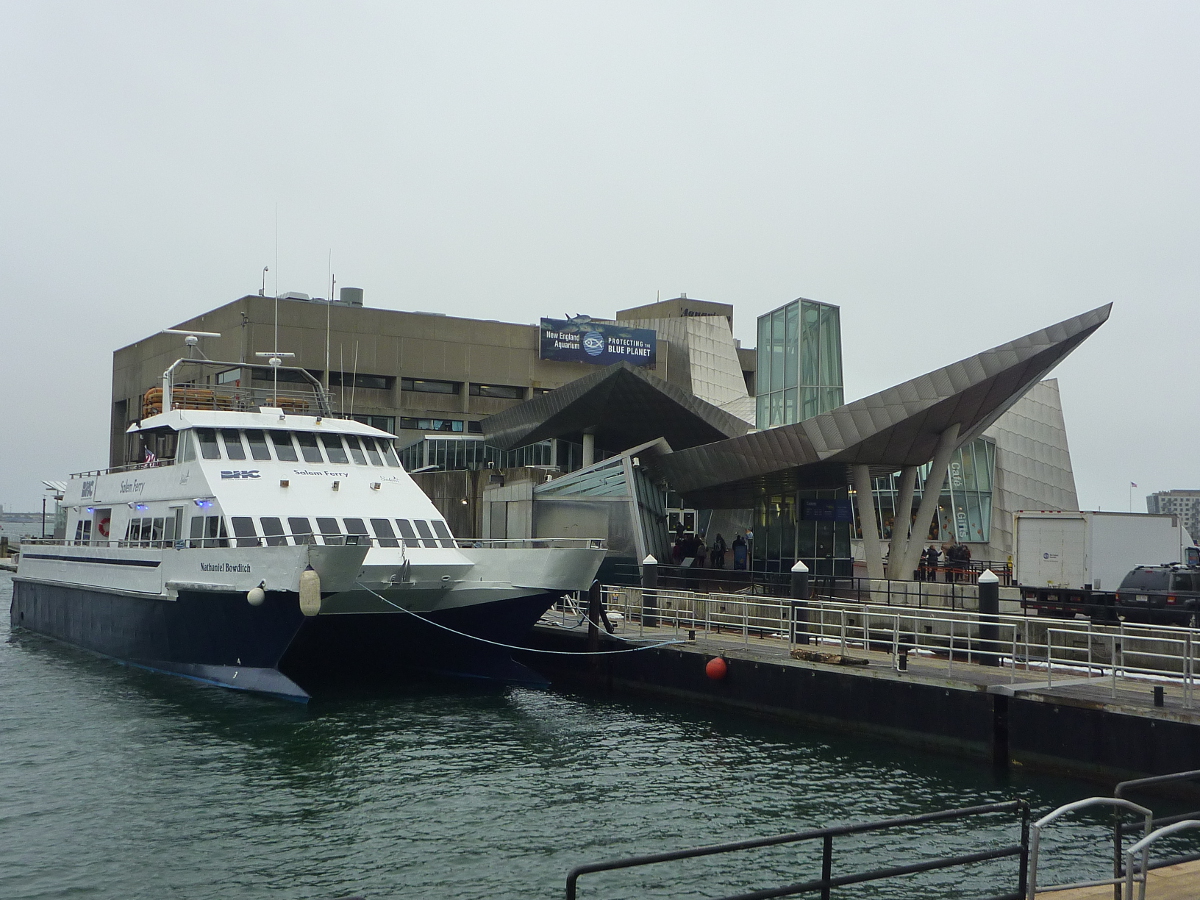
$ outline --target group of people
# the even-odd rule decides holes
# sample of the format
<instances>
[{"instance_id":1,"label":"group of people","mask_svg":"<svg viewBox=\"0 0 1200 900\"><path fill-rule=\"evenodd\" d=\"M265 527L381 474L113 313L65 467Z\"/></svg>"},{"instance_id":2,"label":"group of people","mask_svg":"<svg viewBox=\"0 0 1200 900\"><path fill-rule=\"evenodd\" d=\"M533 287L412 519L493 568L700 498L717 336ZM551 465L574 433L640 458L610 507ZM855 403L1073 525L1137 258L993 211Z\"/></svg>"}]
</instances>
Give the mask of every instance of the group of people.
<instances>
[{"instance_id":1,"label":"group of people","mask_svg":"<svg viewBox=\"0 0 1200 900\"><path fill-rule=\"evenodd\" d=\"M746 540L740 533L735 536L732 545L728 545L721 534L717 534L710 547L699 535L685 535L678 531L672 551L674 565L682 565L685 560L692 559L692 568L704 568L725 569L728 551L732 549L734 570L743 570L747 569L748 547Z\"/></svg>"},{"instance_id":2,"label":"group of people","mask_svg":"<svg viewBox=\"0 0 1200 900\"><path fill-rule=\"evenodd\" d=\"M939 569L943 565L942 561L943 555L947 583L967 579L967 572L970 566L971 554L968 547L963 543L943 544L941 552L936 545L930 544L921 554L920 567L917 573L917 580L936 581Z\"/></svg>"}]
</instances>

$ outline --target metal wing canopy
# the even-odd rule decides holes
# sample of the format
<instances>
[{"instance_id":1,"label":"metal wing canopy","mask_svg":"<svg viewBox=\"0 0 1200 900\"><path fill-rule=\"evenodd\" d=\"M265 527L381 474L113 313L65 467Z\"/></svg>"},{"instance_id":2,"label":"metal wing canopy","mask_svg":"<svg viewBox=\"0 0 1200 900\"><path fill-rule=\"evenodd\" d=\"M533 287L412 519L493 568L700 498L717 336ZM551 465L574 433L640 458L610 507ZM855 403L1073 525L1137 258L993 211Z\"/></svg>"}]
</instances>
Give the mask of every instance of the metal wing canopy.
<instances>
[{"instance_id":1,"label":"metal wing canopy","mask_svg":"<svg viewBox=\"0 0 1200 900\"><path fill-rule=\"evenodd\" d=\"M782 492L805 488L843 487L849 483L849 465L866 464L878 475L931 461L940 435L950 424L959 423L959 446L975 438L1107 320L1112 306L1108 304L799 423L769 429L676 451L653 460L653 469L692 505L707 508L749 507L763 491Z\"/></svg>"},{"instance_id":2,"label":"metal wing canopy","mask_svg":"<svg viewBox=\"0 0 1200 900\"><path fill-rule=\"evenodd\" d=\"M673 447L687 448L745 434L749 427L746 422L626 362L617 363L483 420L482 428L490 443L506 450L552 438L579 439L585 431L595 434L598 445L613 450L621 450L662 437Z\"/></svg>"}]
</instances>

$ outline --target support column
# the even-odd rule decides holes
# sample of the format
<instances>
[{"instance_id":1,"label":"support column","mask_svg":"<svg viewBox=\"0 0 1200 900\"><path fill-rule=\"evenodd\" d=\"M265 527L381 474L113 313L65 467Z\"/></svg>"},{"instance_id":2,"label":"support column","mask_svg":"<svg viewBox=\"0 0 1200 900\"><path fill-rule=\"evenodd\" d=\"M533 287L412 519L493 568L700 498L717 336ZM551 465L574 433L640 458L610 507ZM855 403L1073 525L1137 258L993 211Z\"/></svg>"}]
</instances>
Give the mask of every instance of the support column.
<instances>
[{"instance_id":1,"label":"support column","mask_svg":"<svg viewBox=\"0 0 1200 900\"><path fill-rule=\"evenodd\" d=\"M904 580L912 576L903 573L902 564L908 548L911 510L918 466L907 466L902 469L893 522L893 527L888 558L887 577L896 580Z\"/></svg>"},{"instance_id":2,"label":"support column","mask_svg":"<svg viewBox=\"0 0 1200 900\"><path fill-rule=\"evenodd\" d=\"M586 468L594 463L595 451L595 435L584 431L583 436L582 466Z\"/></svg>"},{"instance_id":3,"label":"support column","mask_svg":"<svg viewBox=\"0 0 1200 900\"><path fill-rule=\"evenodd\" d=\"M959 423L951 425L941 434L924 488L922 499L913 527L912 538L909 542L903 561L902 578L911 579L912 573L918 566L921 552L927 537L946 477L951 457L958 442Z\"/></svg>"},{"instance_id":4,"label":"support column","mask_svg":"<svg viewBox=\"0 0 1200 900\"><path fill-rule=\"evenodd\" d=\"M852 483L855 490L855 501L863 539L864 550L868 578L878 580L884 577L880 540L869 467L862 464L851 466Z\"/></svg>"}]
</instances>

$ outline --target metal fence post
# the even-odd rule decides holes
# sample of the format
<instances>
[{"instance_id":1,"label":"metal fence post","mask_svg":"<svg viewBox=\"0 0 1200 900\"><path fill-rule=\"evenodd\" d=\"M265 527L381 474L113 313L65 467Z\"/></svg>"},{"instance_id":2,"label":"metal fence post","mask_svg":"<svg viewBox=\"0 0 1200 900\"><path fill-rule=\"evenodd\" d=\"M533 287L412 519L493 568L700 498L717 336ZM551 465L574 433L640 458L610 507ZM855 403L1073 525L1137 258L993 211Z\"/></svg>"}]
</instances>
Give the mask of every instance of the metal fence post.
<instances>
[{"instance_id":1,"label":"metal fence post","mask_svg":"<svg viewBox=\"0 0 1200 900\"><path fill-rule=\"evenodd\" d=\"M988 568L977 579L981 664L987 666L999 666L999 629L998 625L999 603L999 578Z\"/></svg>"},{"instance_id":2,"label":"metal fence post","mask_svg":"<svg viewBox=\"0 0 1200 900\"><path fill-rule=\"evenodd\" d=\"M641 623L646 627L657 627L658 623L657 613L658 601L657 596L658 574L658 562L652 555L648 555L642 562L641 580L643 593Z\"/></svg>"}]
</instances>

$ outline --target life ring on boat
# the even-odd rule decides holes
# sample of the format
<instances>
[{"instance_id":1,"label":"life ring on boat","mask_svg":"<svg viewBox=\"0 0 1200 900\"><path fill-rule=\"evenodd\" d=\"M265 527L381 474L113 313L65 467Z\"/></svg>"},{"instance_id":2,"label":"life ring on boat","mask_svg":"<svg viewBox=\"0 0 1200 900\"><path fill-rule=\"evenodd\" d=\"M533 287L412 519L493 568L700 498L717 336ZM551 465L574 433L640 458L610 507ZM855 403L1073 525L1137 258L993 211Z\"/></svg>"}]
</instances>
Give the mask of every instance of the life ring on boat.
<instances>
[{"instance_id":1,"label":"life ring on boat","mask_svg":"<svg viewBox=\"0 0 1200 900\"><path fill-rule=\"evenodd\" d=\"M110 533L110 517L105 517L98 522L97 529L100 535L105 538L108 538Z\"/></svg>"}]
</instances>

